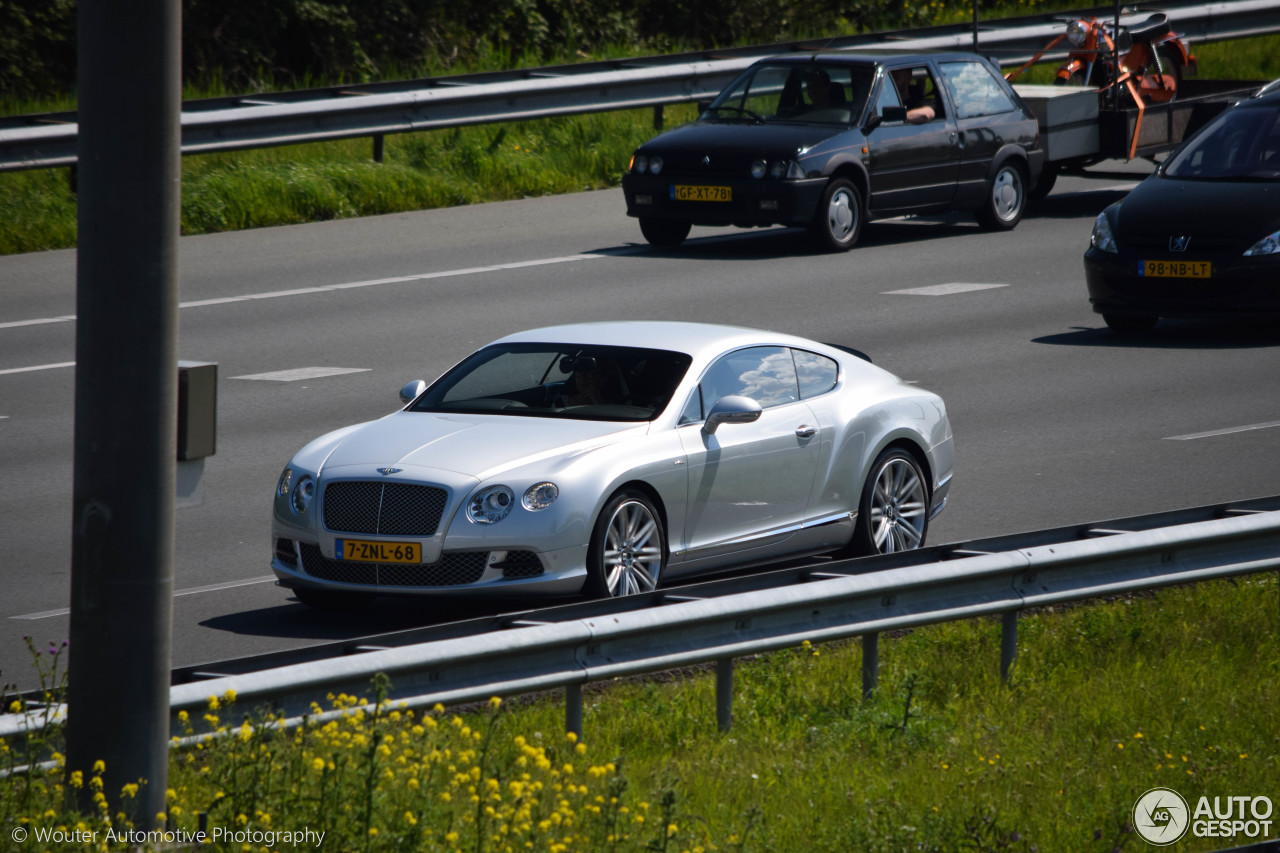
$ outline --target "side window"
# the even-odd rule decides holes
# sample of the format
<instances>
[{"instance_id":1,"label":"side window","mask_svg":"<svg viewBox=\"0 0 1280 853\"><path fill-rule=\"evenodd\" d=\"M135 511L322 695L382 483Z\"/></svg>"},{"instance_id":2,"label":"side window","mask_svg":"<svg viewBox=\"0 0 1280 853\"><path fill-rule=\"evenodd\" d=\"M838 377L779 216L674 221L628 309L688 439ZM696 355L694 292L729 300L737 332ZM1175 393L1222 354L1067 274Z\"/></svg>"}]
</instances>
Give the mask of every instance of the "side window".
<instances>
[{"instance_id":1,"label":"side window","mask_svg":"<svg viewBox=\"0 0 1280 853\"><path fill-rule=\"evenodd\" d=\"M798 382L794 363L790 351L784 347L755 347L726 354L708 370L700 385L704 407L708 409L724 396L737 395L750 397L766 408L797 401L799 397Z\"/></svg>"},{"instance_id":2,"label":"side window","mask_svg":"<svg viewBox=\"0 0 1280 853\"><path fill-rule=\"evenodd\" d=\"M700 388L695 387L683 411L679 420L679 424L695 423L705 419L705 414L702 407L701 400L701 392Z\"/></svg>"},{"instance_id":3,"label":"side window","mask_svg":"<svg viewBox=\"0 0 1280 853\"><path fill-rule=\"evenodd\" d=\"M1016 106L991 68L979 62L969 61L940 63L941 73L955 104L958 118L969 118L999 114L1015 110Z\"/></svg>"},{"instance_id":4,"label":"side window","mask_svg":"<svg viewBox=\"0 0 1280 853\"><path fill-rule=\"evenodd\" d=\"M914 124L925 123L944 116L945 111L938 87L928 66L918 66L889 69L883 82L877 109L882 115L885 106L902 106L908 110L908 122Z\"/></svg>"},{"instance_id":5,"label":"side window","mask_svg":"<svg viewBox=\"0 0 1280 853\"><path fill-rule=\"evenodd\" d=\"M834 388L838 378L838 365L834 360L815 353L797 349L792 351L796 368L801 399L809 399L823 394Z\"/></svg>"}]
</instances>

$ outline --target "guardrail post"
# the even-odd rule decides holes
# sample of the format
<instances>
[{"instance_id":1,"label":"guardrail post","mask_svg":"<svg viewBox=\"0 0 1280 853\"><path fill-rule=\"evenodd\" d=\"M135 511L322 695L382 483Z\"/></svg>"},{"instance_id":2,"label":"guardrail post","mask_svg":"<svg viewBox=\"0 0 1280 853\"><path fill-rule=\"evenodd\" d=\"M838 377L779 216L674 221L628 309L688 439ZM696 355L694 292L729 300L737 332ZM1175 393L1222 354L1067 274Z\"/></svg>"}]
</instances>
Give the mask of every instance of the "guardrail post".
<instances>
[{"instance_id":1,"label":"guardrail post","mask_svg":"<svg viewBox=\"0 0 1280 853\"><path fill-rule=\"evenodd\" d=\"M375 134L373 137L373 160L378 163L382 163L384 155L384 134Z\"/></svg>"},{"instance_id":2,"label":"guardrail post","mask_svg":"<svg viewBox=\"0 0 1280 853\"><path fill-rule=\"evenodd\" d=\"M1015 662L1017 650L1017 637L1019 612L1015 610L1004 613L1002 617L1001 648L1001 681L1007 684L1009 672Z\"/></svg>"},{"instance_id":3,"label":"guardrail post","mask_svg":"<svg viewBox=\"0 0 1280 853\"><path fill-rule=\"evenodd\" d=\"M730 730L732 721L733 677L734 662L732 658L721 658L716 661L716 694L717 720L719 731L726 732Z\"/></svg>"},{"instance_id":4,"label":"guardrail post","mask_svg":"<svg viewBox=\"0 0 1280 853\"><path fill-rule=\"evenodd\" d=\"M583 702L582 685L578 683L570 683L565 686L566 718L566 732L571 732L580 740L583 735Z\"/></svg>"},{"instance_id":5,"label":"guardrail post","mask_svg":"<svg viewBox=\"0 0 1280 853\"><path fill-rule=\"evenodd\" d=\"M874 694L878 686L878 631L862 635L862 694L864 700L869 700Z\"/></svg>"},{"instance_id":6,"label":"guardrail post","mask_svg":"<svg viewBox=\"0 0 1280 853\"><path fill-rule=\"evenodd\" d=\"M664 105L658 104L653 109L653 126L655 130L661 130L664 125Z\"/></svg>"}]
</instances>

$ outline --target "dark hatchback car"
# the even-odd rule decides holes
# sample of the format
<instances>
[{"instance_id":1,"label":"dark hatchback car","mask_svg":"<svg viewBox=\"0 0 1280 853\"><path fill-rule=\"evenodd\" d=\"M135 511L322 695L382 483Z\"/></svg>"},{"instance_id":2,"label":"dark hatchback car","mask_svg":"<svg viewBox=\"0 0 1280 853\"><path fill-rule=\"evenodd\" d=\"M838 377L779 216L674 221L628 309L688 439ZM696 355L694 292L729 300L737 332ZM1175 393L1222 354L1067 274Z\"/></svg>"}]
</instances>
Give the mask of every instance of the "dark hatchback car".
<instances>
[{"instance_id":1,"label":"dark hatchback car","mask_svg":"<svg viewBox=\"0 0 1280 853\"><path fill-rule=\"evenodd\" d=\"M623 182L628 215L638 218L644 237L654 246L678 246L693 225L753 227L775 225L806 226L821 248L846 251L856 243L865 220L955 209L972 209L981 225L995 231L1016 227L1043 164L1036 118L988 60L969 53L870 53L790 55L761 60L744 71L693 122L655 137L636 149Z\"/></svg>"},{"instance_id":2,"label":"dark hatchback car","mask_svg":"<svg viewBox=\"0 0 1280 853\"><path fill-rule=\"evenodd\" d=\"M1280 84L1274 83L1220 114L1186 141L1123 200L1106 208L1096 219L1084 261L1090 303L1110 328L1124 333L1150 330L1159 318L1210 319L1280 317Z\"/></svg>"}]
</instances>

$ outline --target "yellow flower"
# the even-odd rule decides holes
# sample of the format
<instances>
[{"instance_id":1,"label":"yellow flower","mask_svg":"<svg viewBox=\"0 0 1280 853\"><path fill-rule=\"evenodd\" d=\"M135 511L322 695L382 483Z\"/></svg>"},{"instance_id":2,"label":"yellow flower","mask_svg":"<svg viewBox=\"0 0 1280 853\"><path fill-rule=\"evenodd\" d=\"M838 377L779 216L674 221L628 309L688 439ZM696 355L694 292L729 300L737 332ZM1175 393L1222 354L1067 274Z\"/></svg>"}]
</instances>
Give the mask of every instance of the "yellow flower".
<instances>
[{"instance_id":1,"label":"yellow flower","mask_svg":"<svg viewBox=\"0 0 1280 853\"><path fill-rule=\"evenodd\" d=\"M217 696L212 695L208 697L208 709L212 711L219 710L220 706L219 700Z\"/></svg>"},{"instance_id":2,"label":"yellow flower","mask_svg":"<svg viewBox=\"0 0 1280 853\"><path fill-rule=\"evenodd\" d=\"M311 763L313 771L319 773L324 771L325 767L325 762L323 758L317 757Z\"/></svg>"}]
</instances>

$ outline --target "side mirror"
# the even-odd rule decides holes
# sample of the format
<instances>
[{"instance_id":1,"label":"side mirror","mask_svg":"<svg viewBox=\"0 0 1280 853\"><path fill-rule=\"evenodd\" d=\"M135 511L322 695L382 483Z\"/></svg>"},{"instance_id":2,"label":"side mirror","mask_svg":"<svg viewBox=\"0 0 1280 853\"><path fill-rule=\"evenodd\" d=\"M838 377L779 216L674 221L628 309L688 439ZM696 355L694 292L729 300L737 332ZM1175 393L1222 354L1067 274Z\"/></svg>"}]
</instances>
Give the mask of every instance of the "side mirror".
<instances>
[{"instance_id":1,"label":"side mirror","mask_svg":"<svg viewBox=\"0 0 1280 853\"><path fill-rule=\"evenodd\" d=\"M900 107L885 107L882 111L882 117L884 121L901 123L907 121L907 108L899 106Z\"/></svg>"},{"instance_id":2,"label":"side mirror","mask_svg":"<svg viewBox=\"0 0 1280 853\"><path fill-rule=\"evenodd\" d=\"M402 387L399 393L401 402L406 405L410 403L424 392L427 387L427 383L422 380L413 380Z\"/></svg>"},{"instance_id":3,"label":"side mirror","mask_svg":"<svg viewBox=\"0 0 1280 853\"><path fill-rule=\"evenodd\" d=\"M758 402L751 398L743 396L731 395L722 398L714 404L705 421L703 429L707 434L714 434L721 424L739 424L750 423L758 420L762 412L762 408Z\"/></svg>"}]
</instances>

